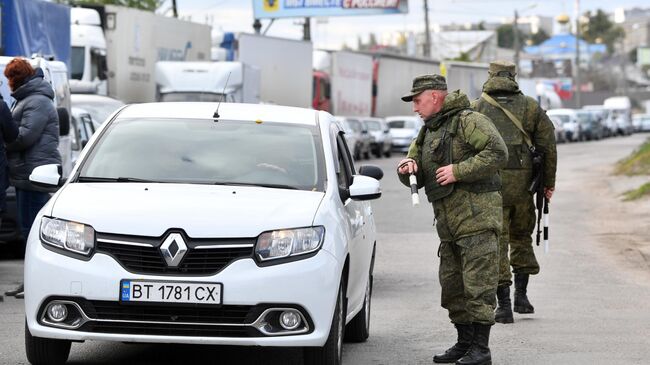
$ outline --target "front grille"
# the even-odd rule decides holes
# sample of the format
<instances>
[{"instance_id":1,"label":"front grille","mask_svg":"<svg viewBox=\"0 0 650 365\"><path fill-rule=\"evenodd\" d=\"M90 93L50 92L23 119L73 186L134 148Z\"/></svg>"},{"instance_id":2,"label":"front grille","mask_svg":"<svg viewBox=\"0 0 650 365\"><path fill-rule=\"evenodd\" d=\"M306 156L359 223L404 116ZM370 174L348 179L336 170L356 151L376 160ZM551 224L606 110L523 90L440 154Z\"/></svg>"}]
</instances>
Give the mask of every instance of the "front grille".
<instances>
[{"instance_id":1,"label":"front grille","mask_svg":"<svg viewBox=\"0 0 650 365\"><path fill-rule=\"evenodd\" d=\"M137 237L119 236L119 241L128 242L145 242L152 245L147 247L105 242L101 240L114 240L115 235L98 234L96 252L109 255L116 259L125 269L133 273L143 274L198 275L209 275L216 274L235 260L253 257L253 247L255 239L185 239L189 250L177 267L169 267L161 255L159 247L164 238ZM221 245L224 247L216 248L198 249L194 247L206 245ZM247 245L250 247L229 247L225 245Z\"/></svg>"},{"instance_id":2,"label":"front grille","mask_svg":"<svg viewBox=\"0 0 650 365\"><path fill-rule=\"evenodd\" d=\"M91 321L83 325L79 330L87 332L174 336L240 337L262 336L256 329L249 326L227 326L226 324L242 325L252 323L261 312L253 306L235 305L225 305L218 307L204 306L146 305L126 305L111 301L92 301L83 300L77 301ZM164 322L162 323L137 323L139 322Z\"/></svg>"},{"instance_id":3,"label":"front grille","mask_svg":"<svg viewBox=\"0 0 650 365\"><path fill-rule=\"evenodd\" d=\"M224 305L219 307L205 306L177 306L165 305L163 306L134 304L132 305L122 304L112 301L86 301L81 303L84 311L88 316L95 319L108 320L142 321L165 322L223 323L236 324L252 323L255 320L252 306Z\"/></svg>"},{"instance_id":4,"label":"front grille","mask_svg":"<svg viewBox=\"0 0 650 365\"><path fill-rule=\"evenodd\" d=\"M120 334L171 336L189 336L194 337L198 336L207 337L261 337L262 333L251 327L206 326L198 325L158 324L147 324L116 322L88 322L78 329L85 332Z\"/></svg>"}]
</instances>

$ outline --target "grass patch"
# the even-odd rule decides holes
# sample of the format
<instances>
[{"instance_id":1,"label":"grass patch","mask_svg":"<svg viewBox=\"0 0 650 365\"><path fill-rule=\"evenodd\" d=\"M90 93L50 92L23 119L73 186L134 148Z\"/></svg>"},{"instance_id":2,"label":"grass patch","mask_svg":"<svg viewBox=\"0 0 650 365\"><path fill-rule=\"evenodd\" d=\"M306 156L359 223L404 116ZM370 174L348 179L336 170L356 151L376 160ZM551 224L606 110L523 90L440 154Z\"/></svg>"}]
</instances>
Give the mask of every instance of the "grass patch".
<instances>
[{"instance_id":1,"label":"grass patch","mask_svg":"<svg viewBox=\"0 0 650 365\"><path fill-rule=\"evenodd\" d=\"M629 156L618 162L615 168L615 174L631 176L634 175L646 175L650 174L650 139L648 139L636 150Z\"/></svg>"},{"instance_id":2,"label":"grass patch","mask_svg":"<svg viewBox=\"0 0 650 365\"><path fill-rule=\"evenodd\" d=\"M645 196L650 196L650 182L649 182L634 190L629 191L625 193L624 194L624 201L630 201L639 199Z\"/></svg>"}]
</instances>

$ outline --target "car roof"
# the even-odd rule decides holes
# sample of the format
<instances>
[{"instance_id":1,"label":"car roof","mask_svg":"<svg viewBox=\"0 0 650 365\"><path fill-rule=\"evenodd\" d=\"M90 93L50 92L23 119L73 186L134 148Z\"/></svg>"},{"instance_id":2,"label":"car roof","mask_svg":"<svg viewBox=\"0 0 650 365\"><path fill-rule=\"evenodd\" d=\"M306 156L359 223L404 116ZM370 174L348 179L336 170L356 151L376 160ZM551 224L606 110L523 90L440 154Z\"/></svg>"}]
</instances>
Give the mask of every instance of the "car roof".
<instances>
[{"instance_id":1,"label":"car roof","mask_svg":"<svg viewBox=\"0 0 650 365\"><path fill-rule=\"evenodd\" d=\"M215 112L219 106L220 119L227 120L240 120L244 121L260 120L264 122L277 122L310 125L316 125L317 121L318 111L311 109L263 104L223 103L201 102L164 102L156 103L131 104L120 111L116 118L163 118L186 119L212 119Z\"/></svg>"},{"instance_id":2,"label":"car roof","mask_svg":"<svg viewBox=\"0 0 650 365\"><path fill-rule=\"evenodd\" d=\"M121 105L126 105L122 101L107 96L95 94L77 94L73 93L71 96L71 102L90 102L113 103L118 103Z\"/></svg>"},{"instance_id":3,"label":"car roof","mask_svg":"<svg viewBox=\"0 0 650 365\"><path fill-rule=\"evenodd\" d=\"M399 120L413 120L418 121L422 119L417 116L411 115L407 115L403 116L391 116L385 117L385 119L388 123L388 121Z\"/></svg>"},{"instance_id":4,"label":"car roof","mask_svg":"<svg viewBox=\"0 0 650 365\"><path fill-rule=\"evenodd\" d=\"M547 114L550 115L554 114L557 115L575 115L577 110L564 108L562 109L552 109L547 111Z\"/></svg>"}]
</instances>

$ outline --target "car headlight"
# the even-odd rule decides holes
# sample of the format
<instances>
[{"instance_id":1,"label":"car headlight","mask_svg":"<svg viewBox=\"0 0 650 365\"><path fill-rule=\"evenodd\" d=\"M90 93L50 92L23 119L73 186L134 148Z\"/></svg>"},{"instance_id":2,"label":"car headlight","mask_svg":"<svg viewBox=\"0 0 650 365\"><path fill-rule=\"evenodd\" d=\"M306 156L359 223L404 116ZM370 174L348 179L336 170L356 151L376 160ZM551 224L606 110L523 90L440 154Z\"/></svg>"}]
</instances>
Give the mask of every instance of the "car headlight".
<instances>
[{"instance_id":1,"label":"car headlight","mask_svg":"<svg viewBox=\"0 0 650 365\"><path fill-rule=\"evenodd\" d=\"M90 226L75 222L58 219L43 217L41 221L40 232L41 241L46 244L75 253L87 256L91 253L94 247L95 237L95 230Z\"/></svg>"},{"instance_id":2,"label":"car headlight","mask_svg":"<svg viewBox=\"0 0 650 365\"><path fill-rule=\"evenodd\" d=\"M313 227L270 231L262 233L258 238L255 248L255 255L262 261L267 261L312 253L320 249L323 241L325 230L322 226Z\"/></svg>"}]
</instances>

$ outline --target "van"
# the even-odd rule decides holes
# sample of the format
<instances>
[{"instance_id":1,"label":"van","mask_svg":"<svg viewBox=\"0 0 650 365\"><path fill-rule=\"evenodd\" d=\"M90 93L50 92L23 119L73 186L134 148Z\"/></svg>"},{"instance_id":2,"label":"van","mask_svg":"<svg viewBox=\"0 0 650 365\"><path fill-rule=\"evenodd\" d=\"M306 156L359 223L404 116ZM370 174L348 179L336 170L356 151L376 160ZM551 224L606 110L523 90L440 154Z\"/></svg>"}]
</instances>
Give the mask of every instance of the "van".
<instances>
[{"instance_id":1,"label":"van","mask_svg":"<svg viewBox=\"0 0 650 365\"><path fill-rule=\"evenodd\" d=\"M611 97L604 100L603 105L606 109L610 110L613 117L616 122L617 128L616 133L622 135L630 135L633 131L631 112L631 100L626 96L619 96L615 97Z\"/></svg>"}]
</instances>

